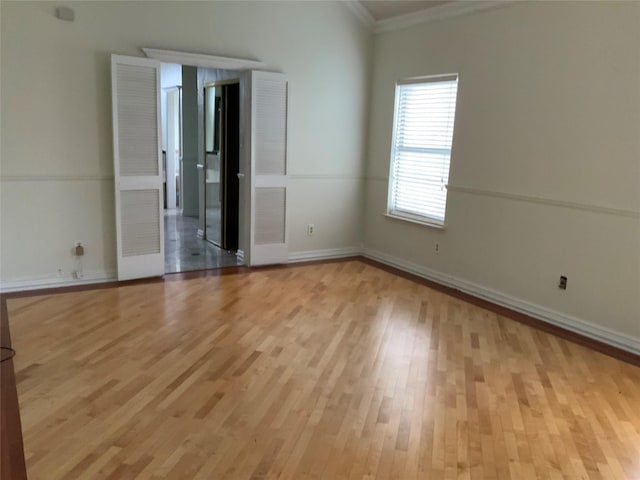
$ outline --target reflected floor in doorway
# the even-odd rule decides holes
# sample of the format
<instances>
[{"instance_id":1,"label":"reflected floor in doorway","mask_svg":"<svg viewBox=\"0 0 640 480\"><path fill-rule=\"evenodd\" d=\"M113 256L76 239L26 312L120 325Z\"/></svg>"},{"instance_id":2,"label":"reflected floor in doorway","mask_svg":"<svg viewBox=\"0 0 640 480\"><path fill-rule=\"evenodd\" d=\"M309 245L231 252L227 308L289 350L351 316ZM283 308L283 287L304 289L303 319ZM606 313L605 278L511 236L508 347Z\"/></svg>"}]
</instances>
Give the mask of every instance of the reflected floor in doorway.
<instances>
[{"instance_id":1,"label":"reflected floor in doorway","mask_svg":"<svg viewBox=\"0 0 640 480\"><path fill-rule=\"evenodd\" d=\"M212 240L217 243L220 243L221 239L221 207L207 207L206 210L206 228L207 238Z\"/></svg>"},{"instance_id":2,"label":"reflected floor in doorway","mask_svg":"<svg viewBox=\"0 0 640 480\"><path fill-rule=\"evenodd\" d=\"M175 210L165 210L165 273L171 273L231 266L241 265L235 254L226 251L197 236L198 224L198 219L194 217L185 217Z\"/></svg>"}]
</instances>

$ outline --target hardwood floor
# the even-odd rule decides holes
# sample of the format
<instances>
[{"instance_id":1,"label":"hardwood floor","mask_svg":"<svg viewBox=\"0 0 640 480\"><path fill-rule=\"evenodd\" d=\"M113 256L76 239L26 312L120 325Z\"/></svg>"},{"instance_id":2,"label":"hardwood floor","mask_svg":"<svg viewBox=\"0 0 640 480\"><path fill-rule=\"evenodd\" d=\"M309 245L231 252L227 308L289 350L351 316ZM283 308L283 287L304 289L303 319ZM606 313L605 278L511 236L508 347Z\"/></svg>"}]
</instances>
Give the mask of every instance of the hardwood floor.
<instances>
[{"instance_id":1,"label":"hardwood floor","mask_svg":"<svg viewBox=\"0 0 640 480\"><path fill-rule=\"evenodd\" d=\"M0 344L2 348L0 355L1 360L0 365L0 479L15 480L26 480L26 470L23 452L20 418L18 410L18 400L15 381L14 367L10 352L6 347L11 347L11 337L8 324L8 316L5 298L0 294Z\"/></svg>"},{"instance_id":2,"label":"hardwood floor","mask_svg":"<svg viewBox=\"0 0 640 480\"><path fill-rule=\"evenodd\" d=\"M80 479L360 479L364 478L475 479L640 479L640 369L358 261L352 261L69 293L8 300L27 466L30 480Z\"/></svg>"}]
</instances>

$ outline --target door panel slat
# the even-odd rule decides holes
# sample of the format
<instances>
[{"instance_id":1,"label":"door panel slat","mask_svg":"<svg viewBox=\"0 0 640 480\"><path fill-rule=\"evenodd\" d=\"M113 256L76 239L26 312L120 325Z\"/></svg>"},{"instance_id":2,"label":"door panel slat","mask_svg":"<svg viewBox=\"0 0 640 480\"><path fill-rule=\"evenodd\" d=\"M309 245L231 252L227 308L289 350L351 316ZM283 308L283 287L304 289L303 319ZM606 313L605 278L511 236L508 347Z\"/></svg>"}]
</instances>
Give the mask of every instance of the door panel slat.
<instances>
[{"instance_id":1,"label":"door panel slat","mask_svg":"<svg viewBox=\"0 0 640 480\"><path fill-rule=\"evenodd\" d=\"M287 117L288 85L285 76L281 74L253 71L251 75L251 139L252 143L251 154L252 223L251 227L250 264L255 265L282 263L288 262L287 205Z\"/></svg>"},{"instance_id":2,"label":"door panel slat","mask_svg":"<svg viewBox=\"0 0 640 480\"><path fill-rule=\"evenodd\" d=\"M255 241L256 245L277 244L281 244L285 242L286 191L286 188L256 188L256 226Z\"/></svg>"},{"instance_id":3,"label":"door panel slat","mask_svg":"<svg viewBox=\"0 0 640 480\"><path fill-rule=\"evenodd\" d=\"M157 103L155 98L156 82L156 74L153 68L129 65L118 65L117 70L117 111L118 127L120 176L132 176L159 175L157 157L158 132L156 126L157 112Z\"/></svg>"},{"instance_id":4,"label":"door panel slat","mask_svg":"<svg viewBox=\"0 0 640 480\"><path fill-rule=\"evenodd\" d=\"M160 125L160 101L159 62L150 59L112 55L112 91L116 225L118 279L123 280L163 275L164 271L164 239L162 201L162 174L159 137Z\"/></svg>"},{"instance_id":5,"label":"door panel slat","mask_svg":"<svg viewBox=\"0 0 640 480\"><path fill-rule=\"evenodd\" d=\"M127 190L121 192L121 231L122 253L123 257L160 253L160 244L159 197L156 190Z\"/></svg>"}]
</instances>

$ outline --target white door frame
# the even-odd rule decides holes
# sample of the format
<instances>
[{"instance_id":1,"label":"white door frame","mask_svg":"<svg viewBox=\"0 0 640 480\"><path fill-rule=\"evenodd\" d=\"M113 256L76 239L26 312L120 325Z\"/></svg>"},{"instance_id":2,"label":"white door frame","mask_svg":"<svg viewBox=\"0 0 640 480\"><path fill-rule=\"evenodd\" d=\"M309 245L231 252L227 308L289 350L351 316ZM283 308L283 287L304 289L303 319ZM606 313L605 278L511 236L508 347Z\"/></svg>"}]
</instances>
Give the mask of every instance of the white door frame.
<instances>
[{"instance_id":1,"label":"white door frame","mask_svg":"<svg viewBox=\"0 0 640 480\"><path fill-rule=\"evenodd\" d=\"M251 168L251 140L250 135L251 127L250 122L251 112L250 88L250 70L267 70L267 65L261 62L252 60L176 51L155 49L143 47L142 49L146 56L164 63L171 63L197 67L226 69L240 71L240 113L241 117L239 154L240 158L240 185L239 189L240 201L239 244L238 257L242 259L247 266L252 264L250 256L251 224L252 209L251 204L251 189L249 183Z\"/></svg>"}]
</instances>

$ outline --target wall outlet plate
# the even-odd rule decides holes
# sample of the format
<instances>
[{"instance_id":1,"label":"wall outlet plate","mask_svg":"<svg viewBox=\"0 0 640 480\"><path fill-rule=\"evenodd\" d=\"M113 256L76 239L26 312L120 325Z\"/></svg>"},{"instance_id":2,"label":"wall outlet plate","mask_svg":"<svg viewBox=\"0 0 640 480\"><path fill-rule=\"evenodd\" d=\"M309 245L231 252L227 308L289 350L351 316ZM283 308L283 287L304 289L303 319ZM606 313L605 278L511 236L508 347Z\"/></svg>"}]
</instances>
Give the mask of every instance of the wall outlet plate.
<instances>
[{"instance_id":1,"label":"wall outlet plate","mask_svg":"<svg viewBox=\"0 0 640 480\"><path fill-rule=\"evenodd\" d=\"M567 286L567 277L565 276L561 276L559 281L558 288L564 290L566 290Z\"/></svg>"}]
</instances>

